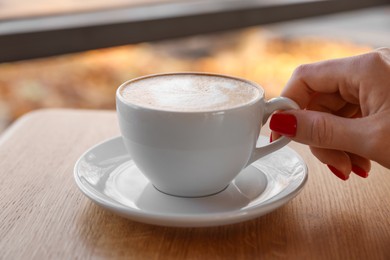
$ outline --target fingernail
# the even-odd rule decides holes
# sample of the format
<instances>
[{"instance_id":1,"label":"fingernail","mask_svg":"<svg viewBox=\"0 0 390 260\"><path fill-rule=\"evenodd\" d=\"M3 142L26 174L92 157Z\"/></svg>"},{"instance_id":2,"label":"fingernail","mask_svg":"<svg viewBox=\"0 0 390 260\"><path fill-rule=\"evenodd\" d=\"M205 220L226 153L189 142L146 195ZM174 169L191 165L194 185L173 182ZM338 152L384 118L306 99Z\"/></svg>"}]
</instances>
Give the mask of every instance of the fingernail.
<instances>
[{"instance_id":1,"label":"fingernail","mask_svg":"<svg viewBox=\"0 0 390 260\"><path fill-rule=\"evenodd\" d=\"M337 176L339 178L345 181L348 180L349 176L348 175L346 176L340 171L334 167L330 165L327 165L327 166L333 174Z\"/></svg>"},{"instance_id":2,"label":"fingernail","mask_svg":"<svg viewBox=\"0 0 390 260\"><path fill-rule=\"evenodd\" d=\"M273 140L272 133L270 134L270 138L269 142L272 143Z\"/></svg>"},{"instance_id":3,"label":"fingernail","mask_svg":"<svg viewBox=\"0 0 390 260\"><path fill-rule=\"evenodd\" d=\"M282 135L289 137L294 137L296 134L297 125L297 121L295 116L291 114L279 113L277 113L272 115L270 122L270 129Z\"/></svg>"},{"instance_id":4,"label":"fingernail","mask_svg":"<svg viewBox=\"0 0 390 260\"><path fill-rule=\"evenodd\" d=\"M359 167L355 165L352 165L352 172L353 172L357 175L363 178L367 178L368 176L368 172Z\"/></svg>"}]
</instances>

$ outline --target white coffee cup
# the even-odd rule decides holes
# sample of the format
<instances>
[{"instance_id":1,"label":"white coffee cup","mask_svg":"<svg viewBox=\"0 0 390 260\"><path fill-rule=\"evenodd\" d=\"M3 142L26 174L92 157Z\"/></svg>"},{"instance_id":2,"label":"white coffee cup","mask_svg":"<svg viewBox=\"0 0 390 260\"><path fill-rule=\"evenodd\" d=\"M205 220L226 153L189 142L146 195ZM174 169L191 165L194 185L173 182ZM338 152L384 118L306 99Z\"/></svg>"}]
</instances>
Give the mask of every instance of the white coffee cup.
<instances>
[{"instance_id":1,"label":"white coffee cup","mask_svg":"<svg viewBox=\"0 0 390 260\"><path fill-rule=\"evenodd\" d=\"M256 147L261 127L275 110L298 109L298 105L290 99L279 97L266 101L264 97L264 90L254 82L229 76L201 73L170 73L152 75L131 80L124 83L119 87L116 93L117 112L120 128L124 143L136 165L159 191L175 196L194 197L211 195L224 190L240 171L258 159L279 149L286 145L290 140L284 137L262 147ZM235 100L235 92L243 91L250 94L250 98L240 104L230 103L226 106L218 104L213 107L203 107L203 103L218 103L222 98L226 89ZM202 82L202 86L213 86L213 94L207 93L208 97L202 100L202 93L194 94L191 80L195 82ZM169 89L172 84L176 86L174 90ZM195 103L198 96L202 101ZM177 94L176 89L185 92ZM137 100L137 95L141 97L141 101Z\"/></svg>"}]
</instances>

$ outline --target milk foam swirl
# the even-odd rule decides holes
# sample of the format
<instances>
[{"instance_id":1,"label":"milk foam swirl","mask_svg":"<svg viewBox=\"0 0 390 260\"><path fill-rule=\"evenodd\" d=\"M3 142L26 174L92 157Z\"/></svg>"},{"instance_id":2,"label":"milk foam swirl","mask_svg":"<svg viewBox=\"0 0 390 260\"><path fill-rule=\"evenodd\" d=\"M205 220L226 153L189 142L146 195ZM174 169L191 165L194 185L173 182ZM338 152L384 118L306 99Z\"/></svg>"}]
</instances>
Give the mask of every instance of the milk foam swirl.
<instances>
[{"instance_id":1,"label":"milk foam swirl","mask_svg":"<svg viewBox=\"0 0 390 260\"><path fill-rule=\"evenodd\" d=\"M237 79L211 75L181 74L172 75L168 74L166 75L154 76L131 82L121 88L121 94L127 102L140 106L157 109L179 111L204 111L230 108L239 106L250 102L258 97L261 93L259 89L250 83Z\"/></svg>"}]
</instances>

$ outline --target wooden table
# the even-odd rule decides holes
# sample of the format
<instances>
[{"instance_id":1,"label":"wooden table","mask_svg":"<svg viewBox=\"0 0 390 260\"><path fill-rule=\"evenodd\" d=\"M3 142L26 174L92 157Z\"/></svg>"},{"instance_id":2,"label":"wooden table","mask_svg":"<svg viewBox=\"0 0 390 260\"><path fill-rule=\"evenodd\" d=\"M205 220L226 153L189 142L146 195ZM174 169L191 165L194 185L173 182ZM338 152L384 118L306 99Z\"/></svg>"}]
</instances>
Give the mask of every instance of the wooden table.
<instances>
[{"instance_id":1,"label":"wooden table","mask_svg":"<svg viewBox=\"0 0 390 260\"><path fill-rule=\"evenodd\" d=\"M0 62L5 62L36 58L128 44L154 41L241 28L252 26L334 13L388 4L390 0L360 0L356 1L346 0L198 0L114 0L110 1L96 0L85 1L63 0L54 1L42 0L31 1L25 0L0 0Z\"/></svg>"},{"instance_id":2,"label":"wooden table","mask_svg":"<svg viewBox=\"0 0 390 260\"><path fill-rule=\"evenodd\" d=\"M311 155L307 147L293 143L289 144L308 162L309 179L304 189L298 196L281 208L262 217L238 224L208 228L167 228L138 223L115 215L94 204L79 191L73 179L73 167L79 156L92 145L119 133L115 112L111 111L64 110L41 110L25 116L12 125L0 138L0 259L265 259L283 258L292 259L390 259L390 171L374 163L370 176L366 180L354 175L346 182L339 180Z\"/></svg>"}]
</instances>

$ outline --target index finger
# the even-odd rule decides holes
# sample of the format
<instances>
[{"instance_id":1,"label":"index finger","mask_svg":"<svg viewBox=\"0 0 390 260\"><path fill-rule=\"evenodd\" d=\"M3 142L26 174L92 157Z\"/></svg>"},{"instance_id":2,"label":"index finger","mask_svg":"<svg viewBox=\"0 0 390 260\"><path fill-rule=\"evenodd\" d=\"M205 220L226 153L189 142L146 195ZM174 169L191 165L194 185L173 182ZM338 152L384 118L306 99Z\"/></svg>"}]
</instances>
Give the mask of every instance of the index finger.
<instances>
[{"instance_id":1,"label":"index finger","mask_svg":"<svg viewBox=\"0 0 390 260\"><path fill-rule=\"evenodd\" d=\"M357 60L357 56L353 57L338 59L323 61L299 66L294 72L281 94L281 96L287 97L297 102L301 108L306 108L309 104L313 96L317 93L338 93L348 102L354 103L358 100L357 91L350 87L354 80L352 79L359 65Z\"/></svg>"}]
</instances>

